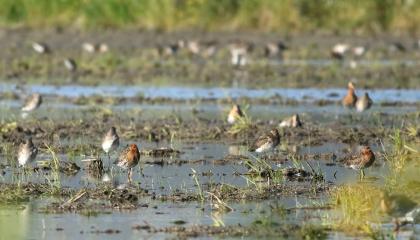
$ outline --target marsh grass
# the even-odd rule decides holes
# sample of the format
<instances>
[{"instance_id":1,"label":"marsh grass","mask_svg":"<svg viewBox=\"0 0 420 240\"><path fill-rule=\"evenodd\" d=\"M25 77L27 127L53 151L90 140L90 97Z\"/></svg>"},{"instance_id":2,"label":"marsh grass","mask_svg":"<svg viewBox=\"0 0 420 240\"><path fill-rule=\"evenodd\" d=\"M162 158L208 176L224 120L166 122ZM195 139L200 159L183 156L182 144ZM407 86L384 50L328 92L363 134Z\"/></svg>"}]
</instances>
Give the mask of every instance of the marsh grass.
<instances>
[{"instance_id":1,"label":"marsh grass","mask_svg":"<svg viewBox=\"0 0 420 240\"><path fill-rule=\"evenodd\" d=\"M228 131L230 134L234 135L246 132L255 127L252 121L251 117L249 117L247 113L246 113L249 108L249 104L242 109L243 115L242 117L236 119L235 123L232 125Z\"/></svg>"},{"instance_id":2,"label":"marsh grass","mask_svg":"<svg viewBox=\"0 0 420 240\"><path fill-rule=\"evenodd\" d=\"M341 186L335 189L332 193L332 199L339 214L337 222L332 224L334 228L351 233L363 233L368 235L373 238L384 238L382 229L373 227L373 223L380 223L384 218L384 214L380 209L381 192L386 191L391 194L401 194L420 204L420 182L417 180L420 173L420 156L418 150L418 144L412 141L408 142L406 140L410 132L404 132L396 129L393 134L389 136L389 142L386 149L382 143L383 153L383 157L386 162L389 169L387 175L384 176L384 184L377 184L373 185L365 182Z\"/></svg>"},{"instance_id":3,"label":"marsh grass","mask_svg":"<svg viewBox=\"0 0 420 240\"><path fill-rule=\"evenodd\" d=\"M349 185L338 187L332 194L332 198L335 203L335 207L338 211L339 215L339 219L333 223L333 227L348 232L362 232L366 234L372 234L376 231L370 223L375 222L380 222L381 218L381 214L379 210L379 205L381 190L376 186L361 183L357 184Z\"/></svg>"},{"instance_id":4,"label":"marsh grass","mask_svg":"<svg viewBox=\"0 0 420 240\"><path fill-rule=\"evenodd\" d=\"M110 0L106 1L96 0L80 0L66 1L44 0L37 1L29 0L0 0L0 24L5 25L40 27L51 26L71 26L83 28L136 27L141 29L176 30L190 28L210 30L234 30L243 29L248 30L281 31L304 31L316 29L330 29L341 31L359 29L366 32L374 32L392 30L403 30L415 33L419 28L420 4L416 1L373 0L369 1L331 1L323 0L314 2L309 0L286 0L282 1L268 0L229 0L223 1L201 0L181 0L177 1L167 0Z\"/></svg>"},{"instance_id":5,"label":"marsh grass","mask_svg":"<svg viewBox=\"0 0 420 240\"><path fill-rule=\"evenodd\" d=\"M192 177L197 187L197 194L200 200L203 201L205 200L204 193L204 192L201 185L199 181L198 175L195 169L191 168L192 173Z\"/></svg>"},{"instance_id":6,"label":"marsh grass","mask_svg":"<svg viewBox=\"0 0 420 240\"><path fill-rule=\"evenodd\" d=\"M407 133L402 132L399 130L395 130L394 134L389 136L391 143L387 150L383 145L384 154L383 155L389 166L389 173L386 179L386 187L390 189L394 189L399 187L400 185L401 176L408 170L407 164L409 163L415 166L419 164L420 154L417 149L419 148L418 143L406 141Z\"/></svg>"},{"instance_id":7,"label":"marsh grass","mask_svg":"<svg viewBox=\"0 0 420 240\"><path fill-rule=\"evenodd\" d=\"M54 195L59 193L61 188L60 167L60 161L56 153L56 151L52 146L45 144L46 150L50 153L52 158L51 163L51 169L52 171L50 177L46 176L46 179L49 186L49 191L51 195Z\"/></svg>"}]
</instances>

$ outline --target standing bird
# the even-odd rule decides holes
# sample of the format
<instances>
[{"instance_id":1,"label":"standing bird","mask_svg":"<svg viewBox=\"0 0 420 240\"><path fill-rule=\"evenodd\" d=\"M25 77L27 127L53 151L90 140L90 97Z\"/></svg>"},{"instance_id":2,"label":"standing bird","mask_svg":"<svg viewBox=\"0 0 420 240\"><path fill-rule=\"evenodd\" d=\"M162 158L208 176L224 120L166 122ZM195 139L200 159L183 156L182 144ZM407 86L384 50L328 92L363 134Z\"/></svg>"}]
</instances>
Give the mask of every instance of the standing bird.
<instances>
[{"instance_id":1,"label":"standing bird","mask_svg":"<svg viewBox=\"0 0 420 240\"><path fill-rule=\"evenodd\" d=\"M247 44L243 42L238 41L230 45L229 49L231 56L231 63L236 67L245 66L247 63L247 56L248 52L252 49L252 45Z\"/></svg>"},{"instance_id":2,"label":"standing bird","mask_svg":"<svg viewBox=\"0 0 420 240\"><path fill-rule=\"evenodd\" d=\"M34 94L32 94L26 101L24 105L21 110L24 112L28 112L32 111L36 109L41 105L42 101L42 97L40 94L36 93Z\"/></svg>"},{"instance_id":3,"label":"standing bird","mask_svg":"<svg viewBox=\"0 0 420 240\"><path fill-rule=\"evenodd\" d=\"M364 173L364 169L369 167L372 166L375 160L375 156L369 146L363 146L360 151L359 154L347 157L342 160L346 166L356 170L360 170L360 178L363 179L365 175Z\"/></svg>"},{"instance_id":4,"label":"standing bird","mask_svg":"<svg viewBox=\"0 0 420 240\"><path fill-rule=\"evenodd\" d=\"M111 127L104 137L102 143L102 147L108 157L109 160L110 158L110 151L112 151L118 148L119 144L119 137L116 131L116 129L115 127Z\"/></svg>"},{"instance_id":5,"label":"standing bird","mask_svg":"<svg viewBox=\"0 0 420 240\"><path fill-rule=\"evenodd\" d=\"M68 58L66 58L63 62L65 67L67 67L65 68L71 72L75 72L77 69L77 65L74 59Z\"/></svg>"},{"instance_id":6,"label":"standing bird","mask_svg":"<svg viewBox=\"0 0 420 240\"><path fill-rule=\"evenodd\" d=\"M347 44L339 43L335 45L334 45L332 49L331 50L331 56L336 59L341 60L343 60L346 53L349 49L351 47Z\"/></svg>"},{"instance_id":7,"label":"standing bird","mask_svg":"<svg viewBox=\"0 0 420 240\"><path fill-rule=\"evenodd\" d=\"M191 41L187 41L186 45L188 50L191 54L196 55L200 54L201 49L200 44L198 41L194 40L189 40Z\"/></svg>"},{"instance_id":8,"label":"standing bird","mask_svg":"<svg viewBox=\"0 0 420 240\"><path fill-rule=\"evenodd\" d=\"M366 48L363 46L356 46L352 48L352 52L355 57L358 58L362 57L366 52Z\"/></svg>"},{"instance_id":9,"label":"standing bird","mask_svg":"<svg viewBox=\"0 0 420 240\"><path fill-rule=\"evenodd\" d=\"M254 143L249 150L250 151L259 153L273 150L280 142L280 136L278 130L274 128L269 133L259 137Z\"/></svg>"},{"instance_id":10,"label":"standing bird","mask_svg":"<svg viewBox=\"0 0 420 240\"><path fill-rule=\"evenodd\" d=\"M283 56L283 51L287 50L287 46L281 41L280 41L276 43L269 43L265 45L264 49L264 53L266 57L273 57L278 56L282 58Z\"/></svg>"},{"instance_id":11,"label":"standing bird","mask_svg":"<svg viewBox=\"0 0 420 240\"><path fill-rule=\"evenodd\" d=\"M22 167L34 161L38 152L38 150L34 144L33 143L31 138L27 138L24 143L20 144L18 152L18 160L19 166L23 166Z\"/></svg>"},{"instance_id":12,"label":"standing bird","mask_svg":"<svg viewBox=\"0 0 420 240\"><path fill-rule=\"evenodd\" d=\"M104 53L109 51L109 48L107 44L105 43L93 43L87 42L82 44L82 49L87 52L90 53L95 53L99 52L100 53Z\"/></svg>"},{"instance_id":13,"label":"standing bird","mask_svg":"<svg viewBox=\"0 0 420 240\"><path fill-rule=\"evenodd\" d=\"M298 114L294 114L293 116L282 121L279 125L279 127L290 127L294 128L303 126L302 125L302 122L301 122Z\"/></svg>"},{"instance_id":14,"label":"standing bird","mask_svg":"<svg viewBox=\"0 0 420 240\"><path fill-rule=\"evenodd\" d=\"M131 145L122 151L120 155L118 160L117 165L122 168L128 170L128 181L131 182L132 180L132 168L136 166L138 163L140 158L140 154L138 148L136 144L131 144Z\"/></svg>"},{"instance_id":15,"label":"standing bird","mask_svg":"<svg viewBox=\"0 0 420 240\"><path fill-rule=\"evenodd\" d=\"M367 92L365 92L365 93L361 98L357 99L357 101L355 105L358 112L362 112L368 109L372 106L373 102L371 98L369 96Z\"/></svg>"},{"instance_id":16,"label":"standing bird","mask_svg":"<svg viewBox=\"0 0 420 240\"><path fill-rule=\"evenodd\" d=\"M41 43L35 42L32 44L32 49L33 47L34 51L40 54L49 54L51 51L49 47L45 43Z\"/></svg>"},{"instance_id":17,"label":"standing bird","mask_svg":"<svg viewBox=\"0 0 420 240\"><path fill-rule=\"evenodd\" d=\"M239 105L235 104L232 108L230 112L229 113L227 120L229 124L234 124L236 120L243 117L244 116L242 111Z\"/></svg>"},{"instance_id":18,"label":"standing bird","mask_svg":"<svg viewBox=\"0 0 420 240\"><path fill-rule=\"evenodd\" d=\"M348 107L351 108L355 107L355 105L357 101L357 97L355 93L355 89L353 84L354 83L350 82L348 84L348 89L347 94L342 100L342 104L344 107Z\"/></svg>"},{"instance_id":19,"label":"standing bird","mask_svg":"<svg viewBox=\"0 0 420 240\"><path fill-rule=\"evenodd\" d=\"M418 211L417 207L417 203L413 201L404 195L394 194L391 195L387 192L381 192L381 198L380 207L383 212L394 218L395 226L395 231L398 231L401 225L399 218L404 217L414 217L408 215L415 215L414 211Z\"/></svg>"}]
</instances>

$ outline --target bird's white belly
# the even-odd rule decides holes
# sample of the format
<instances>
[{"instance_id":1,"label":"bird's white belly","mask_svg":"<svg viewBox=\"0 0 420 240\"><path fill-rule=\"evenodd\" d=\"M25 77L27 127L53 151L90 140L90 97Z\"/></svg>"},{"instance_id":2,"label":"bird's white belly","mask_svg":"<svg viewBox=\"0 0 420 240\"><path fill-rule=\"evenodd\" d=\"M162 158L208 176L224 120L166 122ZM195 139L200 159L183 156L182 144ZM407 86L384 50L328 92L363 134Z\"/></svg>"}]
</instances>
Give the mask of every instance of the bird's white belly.
<instances>
[{"instance_id":1,"label":"bird's white belly","mask_svg":"<svg viewBox=\"0 0 420 240\"><path fill-rule=\"evenodd\" d=\"M30 159L30 153L28 152L24 152L26 153L21 153L18 158L18 161L20 166L24 166Z\"/></svg>"},{"instance_id":2,"label":"bird's white belly","mask_svg":"<svg viewBox=\"0 0 420 240\"><path fill-rule=\"evenodd\" d=\"M267 143L266 143L262 145L254 151L259 153L271 150L273 145L271 145L273 144L269 142Z\"/></svg>"},{"instance_id":3,"label":"bird's white belly","mask_svg":"<svg viewBox=\"0 0 420 240\"><path fill-rule=\"evenodd\" d=\"M227 123L233 124L235 121L235 117L233 115L229 115L227 121L229 122Z\"/></svg>"},{"instance_id":4,"label":"bird's white belly","mask_svg":"<svg viewBox=\"0 0 420 240\"><path fill-rule=\"evenodd\" d=\"M103 142L102 146L103 150L107 153L111 150L113 143L113 141L107 141Z\"/></svg>"}]
</instances>

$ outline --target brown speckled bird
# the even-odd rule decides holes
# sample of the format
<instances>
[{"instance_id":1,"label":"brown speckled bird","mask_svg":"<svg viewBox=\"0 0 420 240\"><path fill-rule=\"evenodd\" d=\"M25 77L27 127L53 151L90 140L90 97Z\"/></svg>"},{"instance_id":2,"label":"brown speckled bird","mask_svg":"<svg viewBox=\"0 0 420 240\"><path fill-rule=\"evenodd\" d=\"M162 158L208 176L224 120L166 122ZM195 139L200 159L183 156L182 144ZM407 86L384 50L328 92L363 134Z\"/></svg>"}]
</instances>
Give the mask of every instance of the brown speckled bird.
<instances>
[{"instance_id":1,"label":"brown speckled bird","mask_svg":"<svg viewBox=\"0 0 420 240\"><path fill-rule=\"evenodd\" d=\"M242 117L243 117L243 113L239 105L235 104L232 108L230 112L229 113L227 120L229 124L231 124L235 123L236 120Z\"/></svg>"},{"instance_id":2,"label":"brown speckled bird","mask_svg":"<svg viewBox=\"0 0 420 240\"><path fill-rule=\"evenodd\" d=\"M132 168L136 166L138 163L140 158L140 154L138 148L136 144L131 144L131 145L122 151L119 157L117 164L120 167L128 170L128 181L131 182L132 178Z\"/></svg>"},{"instance_id":3,"label":"brown speckled bird","mask_svg":"<svg viewBox=\"0 0 420 240\"><path fill-rule=\"evenodd\" d=\"M367 92L365 92L365 93L362 97L358 99L355 105L358 112L362 112L368 109L372 106L373 102L371 98L369 96Z\"/></svg>"},{"instance_id":4,"label":"brown speckled bird","mask_svg":"<svg viewBox=\"0 0 420 240\"><path fill-rule=\"evenodd\" d=\"M390 194L387 192L382 192L381 194L381 198L380 207L383 212L390 216L394 218L395 224L395 231L398 231L401 225L402 225L400 221L399 220L400 217L405 217L417 207L417 203L413 201L404 195L396 194Z\"/></svg>"},{"instance_id":5,"label":"brown speckled bird","mask_svg":"<svg viewBox=\"0 0 420 240\"><path fill-rule=\"evenodd\" d=\"M302 122L301 122L298 114L296 114L291 117L283 120L279 125L279 127L289 127L293 128L300 127L302 126Z\"/></svg>"},{"instance_id":6,"label":"brown speckled bird","mask_svg":"<svg viewBox=\"0 0 420 240\"><path fill-rule=\"evenodd\" d=\"M342 104L344 107L348 107L351 108L355 107L355 105L357 101L357 97L355 93L355 89L353 84L354 83L350 82L348 84L348 89L347 94L342 100Z\"/></svg>"},{"instance_id":7,"label":"brown speckled bird","mask_svg":"<svg viewBox=\"0 0 420 240\"><path fill-rule=\"evenodd\" d=\"M280 137L279 133L277 129L272 129L269 133L259 137L254 143L249 150L252 151L259 152L257 153L269 151L274 149L280 142Z\"/></svg>"},{"instance_id":8,"label":"brown speckled bird","mask_svg":"<svg viewBox=\"0 0 420 240\"><path fill-rule=\"evenodd\" d=\"M34 110L38 108L42 103L42 97L40 94L36 93L34 94L32 94L26 101L24 105L21 110L24 112L29 112Z\"/></svg>"},{"instance_id":9,"label":"brown speckled bird","mask_svg":"<svg viewBox=\"0 0 420 240\"><path fill-rule=\"evenodd\" d=\"M369 167L373 164L375 160L375 156L369 146L363 146L360 151L358 155L349 156L343 159L343 161L346 166L356 170L360 170L361 178L365 177L364 176L364 169Z\"/></svg>"},{"instance_id":10,"label":"brown speckled bird","mask_svg":"<svg viewBox=\"0 0 420 240\"><path fill-rule=\"evenodd\" d=\"M102 143L102 147L105 152L108 156L109 159L110 157L110 152L118 148L119 144L119 137L116 131L116 129L115 127L111 127L104 137Z\"/></svg>"},{"instance_id":11,"label":"brown speckled bird","mask_svg":"<svg viewBox=\"0 0 420 240\"><path fill-rule=\"evenodd\" d=\"M25 140L25 142L20 145L18 151L18 160L19 166L23 166L22 167L34 161L37 155L38 151L38 150L32 141L32 138L29 138Z\"/></svg>"}]
</instances>

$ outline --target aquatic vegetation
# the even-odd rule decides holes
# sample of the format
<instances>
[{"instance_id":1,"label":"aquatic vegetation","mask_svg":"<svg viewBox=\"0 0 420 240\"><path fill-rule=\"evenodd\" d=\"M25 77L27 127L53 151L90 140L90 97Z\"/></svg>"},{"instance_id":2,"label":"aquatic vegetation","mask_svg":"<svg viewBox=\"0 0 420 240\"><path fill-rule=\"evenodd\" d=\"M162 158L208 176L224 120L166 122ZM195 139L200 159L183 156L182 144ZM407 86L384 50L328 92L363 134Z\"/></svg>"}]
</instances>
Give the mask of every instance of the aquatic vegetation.
<instances>
[{"instance_id":1,"label":"aquatic vegetation","mask_svg":"<svg viewBox=\"0 0 420 240\"><path fill-rule=\"evenodd\" d=\"M197 173L197 171L192 168L191 167L192 174L192 178L194 179L197 189L197 194L200 200L203 201L205 200L204 193L200 183L199 180Z\"/></svg>"},{"instance_id":2,"label":"aquatic vegetation","mask_svg":"<svg viewBox=\"0 0 420 240\"><path fill-rule=\"evenodd\" d=\"M248 116L246 112L249 107L250 106L245 106L242 110L243 117L237 118L235 122L233 124L228 131L229 133L233 135L238 134L245 133L251 129L255 127L252 122L252 121L251 117Z\"/></svg>"},{"instance_id":3,"label":"aquatic vegetation","mask_svg":"<svg viewBox=\"0 0 420 240\"><path fill-rule=\"evenodd\" d=\"M55 195L59 193L61 188L61 183L60 178L61 180L60 173L60 161L57 155L56 151L53 147L46 144L45 145L45 146L47 150L51 155L52 159L51 160L51 170L52 168L51 178L47 176L45 177L49 186L49 190L51 195Z\"/></svg>"},{"instance_id":4,"label":"aquatic vegetation","mask_svg":"<svg viewBox=\"0 0 420 240\"><path fill-rule=\"evenodd\" d=\"M316 225L313 225L305 224L300 230L297 235L298 235L300 239L308 240L321 239L327 239L328 234L327 233L324 227Z\"/></svg>"},{"instance_id":5,"label":"aquatic vegetation","mask_svg":"<svg viewBox=\"0 0 420 240\"><path fill-rule=\"evenodd\" d=\"M89 28L136 27L143 29L156 29L173 31L179 29L192 28L212 30L228 30L239 29L275 31L282 29L286 31L306 31L314 29L329 29L352 30L355 26L362 31L369 32L396 30L412 32L419 29L416 23L419 10L419 5L412 2L376 1L365 1L355 4L345 1L334 2L322 1L315 3L306 0L294 1L277 1L267 0L261 1L243 0L233 0L216 3L212 1L198 1L194 0L172 1L159 0L123 1L110 0L105 3L97 0L85 1L80 0L69 2L46 1L36 4L29 0L19 1L1 1L2 9L0 13L1 19L0 23L7 24L25 25L35 27L47 26L52 24L60 26L72 26ZM341 15L333 14L340 11Z\"/></svg>"},{"instance_id":6,"label":"aquatic vegetation","mask_svg":"<svg viewBox=\"0 0 420 240\"><path fill-rule=\"evenodd\" d=\"M0 203L8 203L6 204L17 203L28 202L30 199L30 197L24 190L20 185L14 186L5 186L1 185L0 198Z\"/></svg>"},{"instance_id":7,"label":"aquatic vegetation","mask_svg":"<svg viewBox=\"0 0 420 240\"><path fill-rule=\"evenodd\" d=\"M335 207L338 211L339 216L338 221L334 220L335 223L331 223L335 228L349 232L353 232L357 233L359 231L369 234L373 233L375 230L371 225L372 222L380 222L381 218L381 214L379 210L379 201L378 197L381 193L381 190L375 186L363 183L355 184L338 187L332 192L332 201L335 203Z\"/></svg>"}]
</instances>

